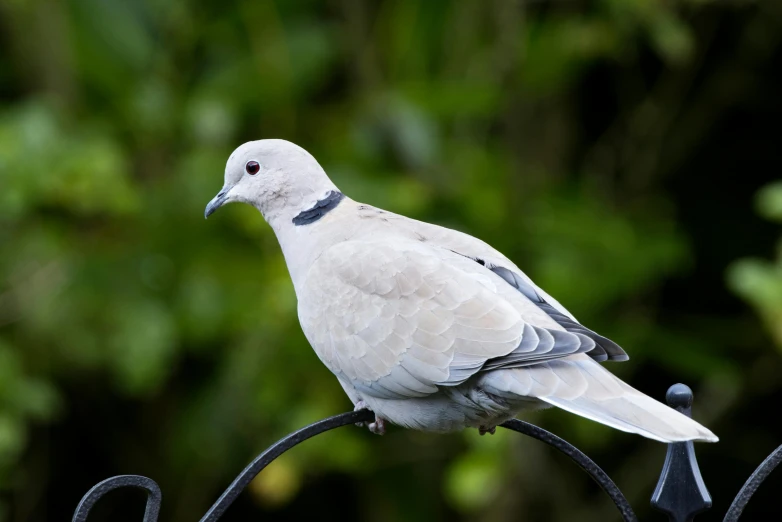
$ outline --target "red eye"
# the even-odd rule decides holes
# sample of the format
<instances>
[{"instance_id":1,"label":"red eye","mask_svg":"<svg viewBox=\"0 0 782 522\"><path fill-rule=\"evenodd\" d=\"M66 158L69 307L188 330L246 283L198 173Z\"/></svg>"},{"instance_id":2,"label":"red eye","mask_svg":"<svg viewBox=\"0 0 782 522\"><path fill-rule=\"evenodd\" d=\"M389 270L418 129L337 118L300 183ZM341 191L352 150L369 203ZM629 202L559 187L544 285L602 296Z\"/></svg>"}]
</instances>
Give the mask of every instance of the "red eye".
<instances>
[{"instance_id":1,"label":"red eye","mask_svg":"<svg viewBox=\"0 0 782 522\"><path fill-rule=\"evenodd\" d=\"M247 173L251 175L254 175L258 173L260 169L260 164L256 161L248 161L245 167Z\"/></svg>"}]
</instances>

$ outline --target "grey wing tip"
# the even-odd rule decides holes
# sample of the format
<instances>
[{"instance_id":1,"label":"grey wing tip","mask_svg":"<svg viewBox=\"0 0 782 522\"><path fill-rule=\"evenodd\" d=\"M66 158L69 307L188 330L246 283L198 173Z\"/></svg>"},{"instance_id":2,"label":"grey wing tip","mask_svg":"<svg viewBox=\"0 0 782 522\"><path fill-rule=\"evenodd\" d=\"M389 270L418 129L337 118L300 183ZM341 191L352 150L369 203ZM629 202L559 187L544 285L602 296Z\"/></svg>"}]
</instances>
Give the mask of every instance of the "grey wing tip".
<instances>
[{"instance_id":1,"label":"grey wing tip","mask_svg":"<svg viewBox=\"0 0 782 522\"><path fill-rule=\"evenodd\" d=\"M591 350L579 349L577 353L586 353L597 362L612 361L626 361L630 358L619 345L582 325L572 317L559 310L545 300L537 291L533 285L523 279L516 273L502 266L485 266L525 296L567 331L572 333L585 335L593 340L595 345ZM470 258L483 265L485 264L483 260L475 258Z\"/></svg>"},{"instance_id":2,"label":"grey wing tip","mask_svg":"<svg viewBox=\"0 0 782 522\"><path fill-rule=\"evenodd\" d=\"M589 329L558 311L548 303L543 302L536 304L552 318L569 332L583 335L592 339L595 343L595 348L588 353L593 359L599 362L608 361L627 361L629 358L622 348L614 342L607 338Z\"/></svg>"},{"instance_id":3,"label":"grey wing tip","mask_svg":"<svg viewBox=\"0 0 782 522\"><path fill-rule=\"evenodd\" d=\"M571 332L579 338L580 342L580 347L576 353L584 353L590 356L594 361L601 362L608 360L609 356L606 352L600 345L596 343L594 339L587 335L580 333Z\"/></svg>"},{"instance_id":4,"label":"grey wing tip","mask_svg":"<svg viewBox=\"0 0 782 522\"><path fill-rule=\"evenodd\" d=\"M581 347L577 353L587 353L591 358L597 362L613 361L620 362L629 360L629 355L622 350L621 353L614 349L606 350L604 346L605 342L601 343L593 337L587 334L574 332L581 340ZM615 343L609 342L618 348ZM600 340L606 340L601 336Z\"/></svg>"}]
</instances>

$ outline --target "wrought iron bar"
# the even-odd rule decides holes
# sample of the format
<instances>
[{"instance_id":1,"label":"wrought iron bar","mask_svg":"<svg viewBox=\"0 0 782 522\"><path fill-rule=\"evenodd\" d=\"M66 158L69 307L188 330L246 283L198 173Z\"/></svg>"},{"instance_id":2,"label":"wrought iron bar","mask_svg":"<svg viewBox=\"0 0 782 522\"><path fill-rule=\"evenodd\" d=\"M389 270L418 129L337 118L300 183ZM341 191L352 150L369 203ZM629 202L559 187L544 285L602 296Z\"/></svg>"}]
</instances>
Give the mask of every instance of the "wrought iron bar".
<instances>
[{"instance_id":1,"label":"wrought iron bar","mask_svg":"<svg viewBox=\"0 0 782 522\"><path fill-rule=\"evenodd\" d=\"M782 462L782 444L772 454L767 457L753 473L746 482L741 489L731 505L724 519L724 522L737 522L747 504L758 488L766 479L771 472Z\"/></svg>"},{"instance_id":2,"label":"wrought iron bar","mask_svg":"<svg viewBox=\"0 0 782 522\"><path fill-rule=\"evenodd\" d=\"M577 448L563 439L541 428L521 420L513 419L502 424L501 427L515 431L539 440L555 448L567 456L590 476L612 500L626 522L636 522L637 518L630 505L621 491L605 472L585 454Z\"/></svg>"},{"instance_id":3,"label":"wrought iron bar","mask_svg":"<svg viewBox=\"0 0 782 522\"><path fill-rule=\"evenodd\" d=\"M374 422L375 414L368 410L359 410L330 417L307 426L281 439L258 456L245 468L203 517L200 522L213 522L217 521L238 496L266 466L285 452L302 442L314 436L333 429L359 422Z\"/></svg>"},{"instance_id":4,"label":"wrought iron bar","mask_svg":"<svg viewBox=\"0 0 782 522\"><path fill-rule=\"evenodd\" d=\"M119 488L127 487L131 487L145 490L147 494L147 500L144 518L144 522L157 522L162 499L162 495L159 487L156 482L146 477L135 475L121 475L104 480L93 487L82 499L75 511L73 518L73 522L85 522L91 510L96 503L100 499L109 492Z\"/></svg>"}]
</instances>

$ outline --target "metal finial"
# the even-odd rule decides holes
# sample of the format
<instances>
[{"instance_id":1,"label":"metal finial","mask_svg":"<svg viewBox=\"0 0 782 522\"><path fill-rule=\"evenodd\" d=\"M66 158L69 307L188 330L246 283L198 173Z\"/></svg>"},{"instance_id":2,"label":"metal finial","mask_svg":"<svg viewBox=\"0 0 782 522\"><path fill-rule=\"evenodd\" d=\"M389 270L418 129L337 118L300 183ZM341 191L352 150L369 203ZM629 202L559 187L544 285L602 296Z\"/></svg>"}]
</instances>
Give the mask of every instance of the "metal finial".
<instances>
[{"instance_id":1,"label":"metal finial","mask_svg":"<svg viewBox=\"0 0 782 522\"><path fill-rule=\"evenodd\" d=\"M689 417L691 417L691 410L693 399L693 394L691 389L687 385L679 383L674 385L669 388L666 394L666 401L669 406L683 413Z\"/></svg>"},{"instance_id":2,"label":"metal finial","mask_svg":"<svg viewBox=\"0 0 782 522\"><path fill-rule=\"evenodd\" d=\"M693 441L669 443L661 475L651 501L653 507L667 514L670 522L690 522L698 514L710 508L713 503L700 473L694 450ZM666 395L669 406L690 417L693 398L692 390L684 384L677 384L670 387Z\"/></svg>"}]
</instances>

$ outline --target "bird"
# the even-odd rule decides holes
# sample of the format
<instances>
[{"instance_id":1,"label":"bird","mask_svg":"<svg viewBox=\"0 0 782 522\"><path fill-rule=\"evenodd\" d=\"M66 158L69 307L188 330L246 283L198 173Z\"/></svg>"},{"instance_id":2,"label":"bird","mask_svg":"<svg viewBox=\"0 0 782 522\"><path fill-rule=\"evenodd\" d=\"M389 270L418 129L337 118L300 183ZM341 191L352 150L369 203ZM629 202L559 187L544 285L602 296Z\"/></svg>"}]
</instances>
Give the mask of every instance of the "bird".
<instances>
[{"instance_id":1,"label":"bird","mask_svg":"<svg viewBox=\"0 0 782 522\"><path fill-rule=\"evenodd\" d=\"M554 406L619 430L667 443L691 440L717 442L717 437L701 424L631 387L601 365L602 361L627 361L628 355L619 345L579 323L567 309L533 282L516 264L482 240L455 230L405 217L352 199L339 190L313 156L294 143L279 138L246 142L234 150L226 162L223 187L205 208L205 219L226 203L247 203L258 209L276 235L295 290L299 325L320 360L335 376L356 409L370 409L376 418L366 426L374 433L384 434L387 423L415 430L441 433L477 428L481 434L494 433L495 427L526 411Z\"/></svg>"}]
</instances>

